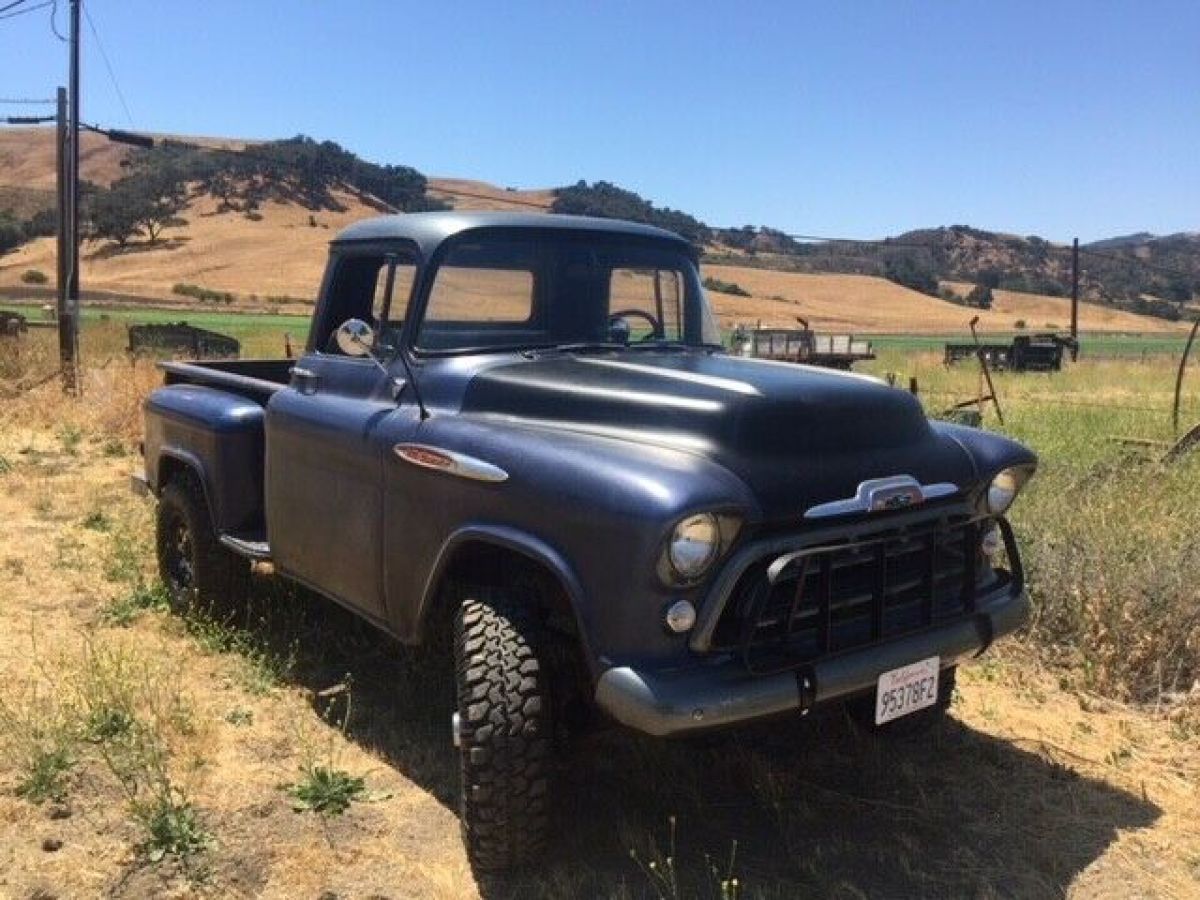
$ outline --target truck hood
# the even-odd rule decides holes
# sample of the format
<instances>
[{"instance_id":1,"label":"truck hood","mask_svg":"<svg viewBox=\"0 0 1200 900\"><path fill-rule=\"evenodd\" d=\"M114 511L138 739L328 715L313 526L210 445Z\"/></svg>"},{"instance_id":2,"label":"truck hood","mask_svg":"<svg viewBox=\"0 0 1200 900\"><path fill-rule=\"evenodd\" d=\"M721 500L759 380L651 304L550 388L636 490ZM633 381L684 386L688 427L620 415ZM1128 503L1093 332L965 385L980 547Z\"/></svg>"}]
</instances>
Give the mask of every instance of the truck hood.
<instances>
[{"instance_id":1,"label":"truck hood","mask_svg":"<svg viewBox=\"0 0 1200 900\"><path fill-rule=\"evenodd\" d=\"M861 480L899 474L911 475L924 484L947 481L965 489L978 478L971 456L955 439L932 430L917 399L868 376L799 365L696 352L637 352L594 355L555 355L498 364L476 374L464 392L462 412L543 428L564 429L693 452L714 460L739 476L756 495L764 519L792 518L814 504L852 496Z\"/></svg>"}]
</instances>

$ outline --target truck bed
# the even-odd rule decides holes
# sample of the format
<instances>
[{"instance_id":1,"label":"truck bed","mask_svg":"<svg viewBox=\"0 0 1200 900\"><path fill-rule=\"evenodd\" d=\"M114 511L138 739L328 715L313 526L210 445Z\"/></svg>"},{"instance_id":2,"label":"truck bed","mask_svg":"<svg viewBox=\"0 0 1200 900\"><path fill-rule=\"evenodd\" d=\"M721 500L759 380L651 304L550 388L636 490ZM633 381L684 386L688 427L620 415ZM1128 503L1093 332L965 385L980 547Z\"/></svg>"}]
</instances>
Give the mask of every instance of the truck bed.
<instances>
[{"instance_id":1,"label":"truck bed","mask_svg":"<svg viewBox=\"0 0 1200 900\"><path fill-rule=\"evenodd\" d=\"M159 363L159 367L165 374L165 384L198 384L222 389L265 402L274 392L286 386L290 379L290 371L295 361L288 359L268 359L246 360L227 360L196 362L166 361Z\"/></svg>"}]
</instances>

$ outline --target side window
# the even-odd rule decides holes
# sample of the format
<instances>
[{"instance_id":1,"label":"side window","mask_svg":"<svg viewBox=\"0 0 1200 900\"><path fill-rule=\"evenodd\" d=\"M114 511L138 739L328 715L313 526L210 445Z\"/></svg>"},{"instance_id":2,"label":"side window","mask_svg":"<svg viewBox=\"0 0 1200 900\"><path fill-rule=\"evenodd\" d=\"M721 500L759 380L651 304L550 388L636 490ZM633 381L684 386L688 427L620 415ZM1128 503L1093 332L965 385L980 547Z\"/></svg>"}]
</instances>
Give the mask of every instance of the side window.
<instances>
[{"instance_id":1,"label":"side window","mask_svg":"<svg viewBox=\"0 0 1200 900\"><path fill-rule=\"evenodd\" d=\"M407 256L393 256L384 261L377 273L372 304L372 318L367 321L378 331L382 343L394 344L400 340L400 332L406 319L416 274L415 260ZM389 266L391 270L391 282L389 295Z\"/></svg>"},{"instance_id":2,"label":"side window","mask_svg":"<svg viewBox=\"0 0 1200 900\"><path fill-rule=\"evenodd\" d=\"M328 291L319 330L314 336L314 348L322 353L339 354L334 334L339 325L351 318L361 318L373 327L384 341L396 340L406 314L415 278L416 266L414 257L407 253L392 255L376 254L348 255L337 261L333 279ZM394 271L389 296L389 267Z\"/></svg>"},{"instance_id":3,"label":"side window","mask_svg":"<svg viewBox=\"0 0 1200 900\"><path fill-rule=\"evenodd\" d=\"M653 322L661 324L663 338L670 340L682 340L684 280L681 272L671 269L614 268L611 273L609 287L609 315L621 312L631 313L627 318L631 327L631 336L635 340L650 336Z\"/></svg>"}]
</instances>

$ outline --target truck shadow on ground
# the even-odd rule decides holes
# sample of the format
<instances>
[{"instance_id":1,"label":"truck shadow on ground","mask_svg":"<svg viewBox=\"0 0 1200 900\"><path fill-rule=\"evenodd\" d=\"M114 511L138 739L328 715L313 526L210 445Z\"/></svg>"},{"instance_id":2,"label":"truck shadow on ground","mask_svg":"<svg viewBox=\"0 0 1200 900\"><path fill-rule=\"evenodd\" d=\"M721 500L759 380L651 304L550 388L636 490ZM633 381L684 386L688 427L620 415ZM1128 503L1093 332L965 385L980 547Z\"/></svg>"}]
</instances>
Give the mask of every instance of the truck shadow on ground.
<instances>
[{"instance_id":1,"label":"truck shadow on ground","mask_svg":"<svg viewBox=\"0 0 1200 900\"><path fill-rule=\"evenodd\" d=\"M942 897L987 896L1061 897L1077 876L1104 853L1120 831L1149 826L1161 813L1153 803L1034 752L1038 747L993 737L953 719L922 736L890 742L867 735L836 711L804 721L790 719L695 740L658 742L618 729L597 732L575 743L564 759L554 839L542 859L527 872L505 879L479 879L484 897L721 897L720 884L737 841L732 870L745 897ZM447 661L408 651L327 601L305 594L287 600L286 627L273 615L245 616L266 642L297 649L291 679L312 691L315 714L326 715L320 691L351 677L354 710L346 734L453 810L457 802L457 763L448 733L452 694ZM670 855L678 886L674 893L663 880Z\"/></svg>"}]
</instances>

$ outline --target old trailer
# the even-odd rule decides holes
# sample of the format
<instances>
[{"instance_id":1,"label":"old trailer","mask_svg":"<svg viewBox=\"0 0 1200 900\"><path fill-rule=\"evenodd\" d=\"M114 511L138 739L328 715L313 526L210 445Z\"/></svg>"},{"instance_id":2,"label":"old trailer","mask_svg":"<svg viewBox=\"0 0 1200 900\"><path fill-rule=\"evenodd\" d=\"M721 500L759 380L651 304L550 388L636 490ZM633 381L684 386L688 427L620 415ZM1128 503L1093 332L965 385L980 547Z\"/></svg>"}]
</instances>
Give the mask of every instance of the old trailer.
<instances>
[{"instance_id":1,"label":"old trailer","mask_svg":"<svg viewBox=\"0 0 1200 900\"><path fill-rule=\"evenodd\" d=\"M1030 371L1057 371L1061 369L1065 350L1072 347L1073 339L1055 334L1037 334L1033 335L1018 335L1007 343L946 343L944 351L944 364L950 365L963 360L982 357L993 370Z\"/></svg>"},{"instance_id":2,"label":"old trailer","mask_svg":"<svg viewBox=\"0 0 1200 900\"><path fill-rule=\"evenodd\" d=\"M171 356L186 356L197 359L237 358L240 354L240 343L235 338L191 325L184 321L176 323L137 324L128 326L128 352L132 355Z\"/></svg>"},{"instance_id":3,"label":"old trailer","mask_svg":"<svg viewBox=\"0 0 1200 900\"><path fill-rule=\"evenodd\" d=\"M734 337L735 352L749 357L814 365L849 371L854 363L876 358L871 342L848 334L818 334L808 327L808 321L798 318L802 328L796 329L756 327L752 329L739 327Z\"/></svg>"}]
</instances>

